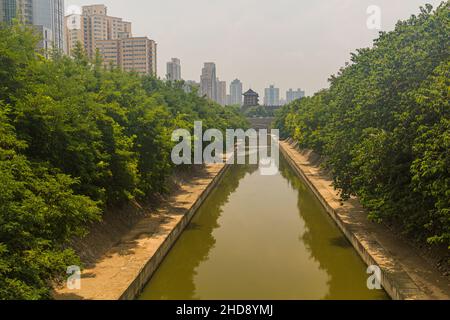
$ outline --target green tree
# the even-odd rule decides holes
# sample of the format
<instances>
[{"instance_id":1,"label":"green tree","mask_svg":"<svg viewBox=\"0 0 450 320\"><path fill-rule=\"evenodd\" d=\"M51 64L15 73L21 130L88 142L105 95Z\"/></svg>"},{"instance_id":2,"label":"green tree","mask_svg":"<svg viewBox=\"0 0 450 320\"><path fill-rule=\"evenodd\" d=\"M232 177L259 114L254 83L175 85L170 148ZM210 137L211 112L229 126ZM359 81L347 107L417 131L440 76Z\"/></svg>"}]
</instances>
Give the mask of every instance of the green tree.
<instances>
[{"instance_id":1,"label":"green tree","mask_svg":"<svg viewBox=\"0 0 450 320\"><path fill-rule=\"evenodd\" d=\"M400 21L393 32L382 32L371 48L357 50L351 57L351 63L330 78L330 88L286 106L277 113L276 125L280 128L284 137L291 137L297 140L301 147L313 149L322 154L326 160L325 165L333 175L335 187L340 189L343 200L356 194L370 213L369 218L400 226L412 239L450 246L449 232L450 222L449 150L448 146L449 100L449 32L450 26L449 15L450 1L444 1L434 12L429 4L420 10L420 14L405 21Z\"/></svg>"}]
</instances>

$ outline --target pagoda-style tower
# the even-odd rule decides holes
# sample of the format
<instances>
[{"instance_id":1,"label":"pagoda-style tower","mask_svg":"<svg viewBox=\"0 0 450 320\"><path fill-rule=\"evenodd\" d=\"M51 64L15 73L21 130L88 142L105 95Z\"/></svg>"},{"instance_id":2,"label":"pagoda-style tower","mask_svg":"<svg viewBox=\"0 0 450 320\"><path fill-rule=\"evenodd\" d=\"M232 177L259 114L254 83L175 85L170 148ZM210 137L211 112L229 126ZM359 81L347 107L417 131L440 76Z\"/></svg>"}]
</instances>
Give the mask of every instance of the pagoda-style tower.
<instances>
[{"instance_id":1,"label":"pagoda-style tower","mask_svg":"<svg viewBox=\"0 0 450 320\"><path fill-rule=\"evenodd\" d=\"M259 97L258 93L257 93L251 89L248 90L248 91L243 94L244 98L244 102L243 107L249 107L258 106L259 104Z\"/></svg>"}]
</instances>

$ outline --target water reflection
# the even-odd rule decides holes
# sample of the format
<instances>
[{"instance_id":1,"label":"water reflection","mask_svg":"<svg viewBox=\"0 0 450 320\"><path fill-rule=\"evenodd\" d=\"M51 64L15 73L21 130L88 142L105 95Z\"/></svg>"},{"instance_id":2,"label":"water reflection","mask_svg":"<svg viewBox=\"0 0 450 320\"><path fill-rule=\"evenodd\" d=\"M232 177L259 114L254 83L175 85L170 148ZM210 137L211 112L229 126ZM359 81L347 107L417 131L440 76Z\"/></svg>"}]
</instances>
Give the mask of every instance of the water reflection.
<instances>
[{"instance_id":1,"label":"water reflection","mask_svg":"<svg viewBox=\"0 0 450 320\"><path fill-rule=\"evenodd\" d=\"M280 165L280 171L282 175L298 193L298 200L297 207L302 219L304 220L306 228L301 238L310 253L310 257L319 263L321 269L326 271L329 277L328 284L328 292L323 299L387 299L388 297L384 291L371 291L367 289L366 282L367 276L365 273L366 268L357 254L354 250L351 244L335 225L331 218L325 213L323 208L312 192L301 179L299 179L286 162L282 161Z\"/></svg>"},{"instance_id":2,"label":"water reflection","mask_svg":"<svg viewBox=\"0 0 450 320\"><path fill-rule=\"evenodd\" d=\"M218 220L223 211L222 206L228 202L230 196L239 186L240 181L248 174L251 174L257 170L257 166L243 165L233 166L230 171L224 177L220 184L220 188L213 190L211 194L198 211L192 222L189 224L174 247L164 261L162 265L157 271L144 291L141 299L184 299L191 300L200 298L195 296L196 288L193 278L196 274L197 267L204 261L208 259L208 255L211 249L215 246L216 241L212 234L213 230L219 227Z\"/></svg>"},{"instance_id":3,"label":"water reflection","mask_svg":"<svg viewBox=\"0 0 450 320\"><path fill-rule=\"evenodd\" d=\"M140 299L349 299L371 299L386 298L384 292L369 291L365 285L367 277L363 263L308 189L283 160L280 164L280 174L275 176L260 176L257 166L243 165L232 166L217 189L213 191L166 258L145 289Z\"/></svg>"}]
</instances>

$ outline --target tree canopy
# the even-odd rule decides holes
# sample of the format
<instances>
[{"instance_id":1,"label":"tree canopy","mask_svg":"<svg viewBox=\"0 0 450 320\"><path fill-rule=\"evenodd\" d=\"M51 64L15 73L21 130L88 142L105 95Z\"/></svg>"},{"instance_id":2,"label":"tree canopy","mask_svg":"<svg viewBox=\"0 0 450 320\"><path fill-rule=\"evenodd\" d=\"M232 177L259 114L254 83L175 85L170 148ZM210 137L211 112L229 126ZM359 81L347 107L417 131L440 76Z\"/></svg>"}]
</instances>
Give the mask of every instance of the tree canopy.
<instances>
[{"instance_id":1,"label":"tree canopy","mask_svg":"<svg viewBox=\"0 0 450 320\"><path fill-rule=\"evenodd\" d=\"M333 175L335 187L340 189L344 199L356 194L370 213L370 218L402 227L405 233L419 241L450 246L450 116L449 93L450 83L449 38L450 30L449 9L450 3L446 0L435 10L429 5L421 9L420 15L414 15L407 20L398 22L393 32L382 32L371 48L361 49L351 55L351 63L330 78L330 87L302 100L291 103L278 112L276 122L284 137L291 137L298 141L301 147L312 149L323 155L326 160L325 165Z\"/></svg>"},{"instance_id":2,"label":"tree canopy","mask_svg":"<svg viewBox=\"0 0 450 320\"><path fill-rule=\"evenodd\" d=\"M50 299L52 285L64 276L68 266L81 264L78 258L67 244L72 237L84 235L88 223L101 219L102 213L112 206L118 206L134 199L144 199L153 194L165 192L167 179L173 168L170 157L172 147L171 132L178 128L192 129L194 121L202 120L205 129L212 128L220 129L246 127L246 121L234 108L224 108L194 93L184 93L182 84L161 81L153 77L124 72L114 68L105 69L99 57L90 62L80 44L71 58L54 52L49 60L36 50L38 39L31 28L16 24L0 28L0 299Z\"/></svg>"}]
</instances>

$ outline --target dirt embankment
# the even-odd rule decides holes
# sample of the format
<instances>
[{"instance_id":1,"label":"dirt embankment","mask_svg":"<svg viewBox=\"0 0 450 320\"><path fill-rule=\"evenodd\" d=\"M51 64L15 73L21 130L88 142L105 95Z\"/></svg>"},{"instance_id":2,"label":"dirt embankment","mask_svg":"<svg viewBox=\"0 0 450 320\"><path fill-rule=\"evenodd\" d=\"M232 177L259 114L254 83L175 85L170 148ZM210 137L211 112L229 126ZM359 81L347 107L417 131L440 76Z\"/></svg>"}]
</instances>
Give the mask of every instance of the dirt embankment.
<instances>
[{"instance_id":1,"label":"dirt embankment","mask_svg":"<svg viewBox=\"0 0 450 320\"><path fill-rule=\"evenodd\" d=\"M312 151L300 150L295 142L290 139L281 143L281 150L286 156L289 162L298 173L303 177L340 228L344 233L367 264L373 264L381 267L383 285L388 293L394 298L399 299L450 299L450 283L449 278L442 267L447 257L438 249L433 251L421 249L414 246L394 229L389 228L385 225L377 224L367 219L367 212L359 202L357 198L352 198L347 201L342 201L334 187L329 173L322 169L320 157Z\"/></svg>"},{"instance_id":2,"label":"dirt embankment","mask_svg":"<svg viewBox=\"0 0 450 320\"><path fill-rule=\"evenodd\" d=\"M388 223L386 222L381 224L391 231L392 235L396 237L400 241L409 243L423 259L427 260L434 267L441 272L442 275L448 278L450 283L450 250L445 246L427 245L423 243L419 243L415 240L405 235L400 226L393 223ZM304 150L302 154L307 155L307 160L312 167L320 168L323 174L331 178L331 173L323 168L323 164L327 159L323 157L311 150ZM297 144L292 139L288 139L286 142L297 148Z\"/></svg>"},{"instance_id":3,"label":"dirt embankment","mask_svg":"<svg viewBox=\"0 0 450 320\"><path fill-rule=\"evenodd\" d=\"M90 226L88 235L83 238L74 239L71 246L77 253L80 257L84 267L89 268L112 248L119 243L125 235L130 232L137 223L147 216L154 212L173 194L180 190L182 186L204 172L204 167L200 166L194 166L181 170L177 170L167 181L169 192L165 195L158 194L154 196L146 202L140 202L134 201L121 207L113 208L108 208L103 215L101 221L94 223Z\"/></svg>"},{"instance_id":4,"label":"dirt embankment","mask_svg":"<svg viewBox=\"0 0 450 320\"><path fill-rule=\"evenodd\" d=\"M148 205L140 205L136 203L120 209L112 210L105 214L103 221L92 225L90 234L83 239L74 240L73 246L80 254L85 267L81 275L81 287L75 289L64 286L55 289L53 297L58 300L104 300L135 299L164 258L197 210L209 193L219 182L226 170L227 166L220 164L200 166L188 172L178 172L172 176L170 192L164 197L159 197L158 201L153 201Z\"/></svg>"}]
</instances>

